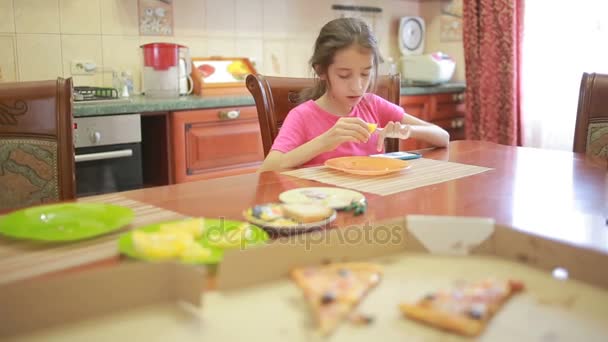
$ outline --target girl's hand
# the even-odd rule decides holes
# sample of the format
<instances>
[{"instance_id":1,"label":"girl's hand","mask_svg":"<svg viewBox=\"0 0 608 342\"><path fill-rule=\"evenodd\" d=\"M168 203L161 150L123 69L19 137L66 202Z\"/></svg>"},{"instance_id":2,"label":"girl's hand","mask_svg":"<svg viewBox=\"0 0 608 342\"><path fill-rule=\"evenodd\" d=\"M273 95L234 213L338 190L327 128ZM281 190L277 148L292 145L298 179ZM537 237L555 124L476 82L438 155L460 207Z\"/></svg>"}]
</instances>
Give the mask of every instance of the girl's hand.
<instances>
[{"instance_id":1,"label":"girl's hand","mask_svg":"<svg viewBox=\"0 0 608 342\"><path fill-rule=\"evenodd\" d=\"M408 139L411 135L411 129L410 125L402 124L399 122L391 122L393 121L387 123L385 127L379 131L379 135L377 147L377 151L382 151L383 146L385 138L391 138Z\"/></svg>"},{"instance_id":2,"label":"girl's hand","mask_svg":"<svg viewBox=\"0 0 608 342\"><path fill-rule=\"evenodd\" d=\"M345 142L357 142L364 143L368 141L370 134L366 123L359 118L340 118L333 127L321 135L319 137L324 151L329 151L333 150L341 144Z\"/></svg>"}]
</instances>

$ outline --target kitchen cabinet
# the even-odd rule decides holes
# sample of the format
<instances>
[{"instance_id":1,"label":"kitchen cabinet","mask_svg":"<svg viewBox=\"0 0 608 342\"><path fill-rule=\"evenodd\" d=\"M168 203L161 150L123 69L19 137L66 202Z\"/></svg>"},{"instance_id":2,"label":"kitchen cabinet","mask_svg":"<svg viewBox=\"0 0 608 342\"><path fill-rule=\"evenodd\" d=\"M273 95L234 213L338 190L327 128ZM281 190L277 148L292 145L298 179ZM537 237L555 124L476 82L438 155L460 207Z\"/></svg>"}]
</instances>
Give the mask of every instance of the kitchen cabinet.
<instances>
[{"instance_id":1,"label":"kitchen cabinet","mask_svg":"<svg viewBox=\"0 0 608 342\"><path fill-rule=\"evenodd\" d=\"M191 181L232 175L255 171L260 165L264 158L260 130L255 106L241 106L171 112L170 118L173 143L171 147L173 163L172 183L179 183Z\"/></svg>"},{"instance_id":2,"label":"kitchen cabinet","mask_svg":"<svg viewBox=\"0 0 608 342\"><path fill-rule=\"evenodd\" d=\"M408 113L424 120L435 124L447 130L450 135L450 140L460 140L464 139L464 119L465 113L464 92L452 92L448 93L442 93L418 95L402 95L400 98L400 104L404 109ZM427 144L413 139L400 140L400 150L410 150L431 147Z\"/></svg>"}]
</instances>

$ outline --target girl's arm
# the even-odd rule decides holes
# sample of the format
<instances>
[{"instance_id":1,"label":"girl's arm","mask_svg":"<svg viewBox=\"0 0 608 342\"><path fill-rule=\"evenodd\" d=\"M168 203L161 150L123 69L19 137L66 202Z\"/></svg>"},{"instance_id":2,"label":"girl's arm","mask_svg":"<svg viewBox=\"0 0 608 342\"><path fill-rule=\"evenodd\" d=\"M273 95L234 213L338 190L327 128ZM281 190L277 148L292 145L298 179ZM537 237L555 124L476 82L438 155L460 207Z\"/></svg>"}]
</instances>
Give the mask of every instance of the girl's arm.
<instances>
[{"instance_id":1,"label":"girl's arm","mask_svg":"<svg viewBox=\"0 0 608 342\"><path fill-rule=\"evenodd\" d=\"M409 126L410 132L410 138L414 138L431 144L438 147L445 147L448 145L450 136L448 132L442 128L434 124L425 121L408 114L404 113L401 123Z\"/></svg>"},{"instance_id":2,"label":"girl's arm","mask_svg":"<svg viewBox=\"0 0 608 342\"><path fill-rule=\"evenodd\" d=\"M316 138L286 153L275 150L270 151L259 170L259 172L268 171L273 171L292 168L303 164L310 160L322 152L322 147L317 137Z\"/></svg>"},{"instance_id":3,"label":"girl's arm","mask_svg":"<svg viewBox=\"0 0 608 342\"><path fill-rule=\"evenodd\" d=\"M428 143L438 147L446 147L449 142L449 133L440 127L415 117L404 112L401 122L395 122L389 121L380 133L378 141L377 150L382 151L385 138L394 138L405 139L414 138Z\"/></svg>"},{"instance_id":4,"label":"girl's arm","mask_svg":"<svg viewBox=\"0 0 608 342\"><path fill-rule=\"evenodd\" d=\"M339 145L345 142L367 142L370 136L369 131L365 122L358 118L341 118L337 123L324 133L286 153L274 150L269 153L258 171L271 171L296 167L305 163L322 153L334 150Z\"/></svg>"}]
</instances>

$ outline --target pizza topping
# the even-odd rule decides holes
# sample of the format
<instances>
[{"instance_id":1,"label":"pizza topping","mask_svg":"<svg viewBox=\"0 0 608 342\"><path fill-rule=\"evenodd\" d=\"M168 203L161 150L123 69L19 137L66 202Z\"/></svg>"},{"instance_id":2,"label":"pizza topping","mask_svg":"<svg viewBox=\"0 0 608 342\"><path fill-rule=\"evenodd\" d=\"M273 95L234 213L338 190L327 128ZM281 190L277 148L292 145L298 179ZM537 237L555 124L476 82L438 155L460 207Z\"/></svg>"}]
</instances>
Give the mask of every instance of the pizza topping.
<instances>
[{"instance_id":1,"label":"pizza topping","mask_svg":"<svg viewBox=\"0 0 608 342\"><path fill-rule=\"evenodd\" d=\"M426 301L431 301L435 299L436 297L436 295L431 293L432 294L428 294L422 299Z\"/></svg>"},{"instance_id":2,"label":"pizza topping","mask_svg":"<svg viewBox=\"0 0 608 342\"><path fill-rule=\"evenodd\" d=\"M484 315L486 313L487 309L486 305L482 303L474 303L471 307L468 312L469 317L473 318L474 319L481 319Z\"/></svg>"},{"instance_id":3,"label":"pizza topping","mask_svg":"<svg viewBox=\"0 0 608 342\"><path fill-rule=\"evenodd\" d=\"M379 282L380 280L380 274L376 273L372 273L369 279L370 283L375 284Z\"/></svg>"},{"instance_id":4,"label":"pizza topping","mask_svg":"<svg viewBox=\"0 0 608 342\"><path fill-rule=\"evenodd\" d=\"M372 324L375 318L373 316L359 313L353 315L351 315L350 320L353 323L359 325L367 325Z\"/></svg>"},{"instance_id":5,"label":"pizza topping","mask_svg":"<svg viewBox=\"0 0 608 342\"><path fill-rule=\"evenodd\" d=\"M343 277L347 277L352 273L349 270L342 268L338 270L338 274Z\"/></svg>"},{"instance_id":6,"label":"pizza topping","mask_svg":"<svg viewBox=\"0 0 608 342\"><path fill-rule=\"evenodd\" d=\"M321 298L321 304L325 304L324 305L332 303L336 299L335 295L332 291L328 291L324 293Z\"/></svg>"}]
</instances>

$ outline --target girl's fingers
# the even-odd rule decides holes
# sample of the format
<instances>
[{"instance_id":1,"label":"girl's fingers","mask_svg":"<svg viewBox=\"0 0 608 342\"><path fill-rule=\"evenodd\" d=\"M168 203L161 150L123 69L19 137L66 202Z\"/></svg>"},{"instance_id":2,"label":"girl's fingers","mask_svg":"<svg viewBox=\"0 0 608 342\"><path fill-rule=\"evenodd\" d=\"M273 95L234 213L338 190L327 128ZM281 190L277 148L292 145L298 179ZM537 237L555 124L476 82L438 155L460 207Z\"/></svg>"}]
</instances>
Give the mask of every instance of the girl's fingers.
<instances>
[{"instance_id":1,"label":"girl's fingers","mask_svg":"<svg viewBox=\"0 0 608 342\"><path fill-rule=\"evenodd\" d=\"M367 126L362 126L357 123L343 123L341 126L345 129L349 131L351 135L358 137L361 142L365 142L369 139L370 135L369 130L368 132Z\"/></svg>"},{"instance_id":2,"label":"girl's fingers","mask_svg":"<svg viewBox=\"0 0 608 342\"><path fill-rule=\"evenodd\" d=\"M384 132L382 132L379 136L377 142L377 151L381 152L383 148L384 142Z\"/></svg>"},{"instance_id":3,"label":"girl's fingers","mask_svg":"<svg viewBox=\"0 0 608 342\"><path fill-rule=\"evenodd\" d=\"M352 127L341 127L336 129L336 132L339 137L352 137L354 141L362 142L366 142L368 140L369 136L364 133L366 132L361 132L357 130Z\"/></svg>"}]
</instances>

